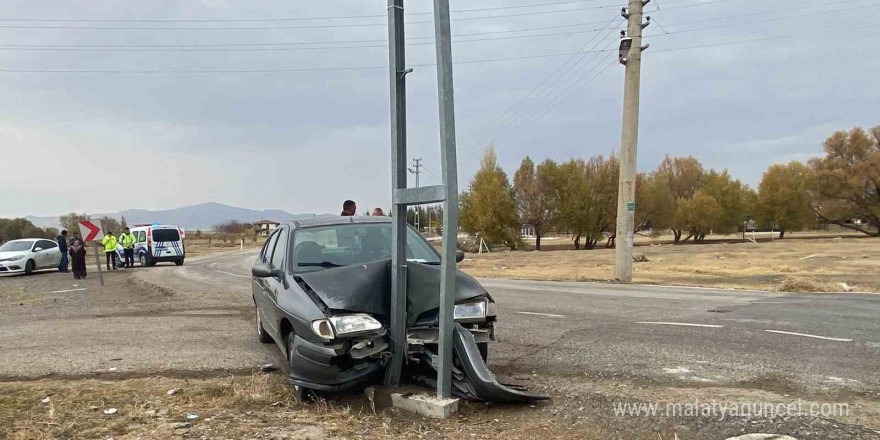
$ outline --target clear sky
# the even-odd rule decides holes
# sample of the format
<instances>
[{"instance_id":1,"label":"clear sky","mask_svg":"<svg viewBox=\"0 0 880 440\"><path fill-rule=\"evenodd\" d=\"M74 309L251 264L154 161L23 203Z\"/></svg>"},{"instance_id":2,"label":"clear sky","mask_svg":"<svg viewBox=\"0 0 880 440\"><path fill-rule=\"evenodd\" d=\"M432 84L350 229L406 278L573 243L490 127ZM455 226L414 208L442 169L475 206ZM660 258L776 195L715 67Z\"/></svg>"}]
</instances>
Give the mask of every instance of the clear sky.
<instances>
[{"instance_id":1,"label":"clear sky","mask_svg":"<svg viewBox=\"0 0 880 440\"><path fill-rule=\"evenodd\" d=\"M130 208L163 209L210 201L251 208L275 208L295 212L337 212L344 199L355 199L362 209L390 203L390 146L386 2L382 0L236 1L8 0L0 12L0 216L51 215L72 211L111 212ZM880 124L880 59L877 55L879 0L653 0L646 8L654 23L644 31L651 47L643 56L641 122L638 163L641 171L655 168L664 155L694 155L709 167L724 168L753 186L770 163L804 160L821 152L821 143L833 130ZM500 163L512 174L525 154L537 161L606 154L618 148L624 68L616 63L617 33L625 26L619 12L623 0L452 0L453 47L460 182L463 190L477 168L481 151L489 141L497 144ZM408 50L408 122L410 157L423 157L422 185L439 183L439 140L431 1L406 1Z\"/></svg>"}]
</instances>

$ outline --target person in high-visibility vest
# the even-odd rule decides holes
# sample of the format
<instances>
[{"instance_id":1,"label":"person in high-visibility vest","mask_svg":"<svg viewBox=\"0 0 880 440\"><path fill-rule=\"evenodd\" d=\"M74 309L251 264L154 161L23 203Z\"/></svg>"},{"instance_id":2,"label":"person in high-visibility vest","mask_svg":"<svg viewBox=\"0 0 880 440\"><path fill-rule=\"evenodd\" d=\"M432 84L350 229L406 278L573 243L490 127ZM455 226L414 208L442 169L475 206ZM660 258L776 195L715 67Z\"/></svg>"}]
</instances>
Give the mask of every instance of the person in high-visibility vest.
<instances>
[{"instance_id":1,"label":"person in high-visibility vest","mask_svg":"<svg viewBox=\"0 0 880 440\"><path fill-rule=\"evenodd\" d=\"M123 248L124 252L124 267L129 268L133 268L133 251L135 240L136 242L134 235L130 231L130 230L127 226L124 233L119 236L119 241Z\"/></svg>"},{"instance_id":2,"label":"person in high-visibility vest","mask_svg":"<svg viewBox=\"0 0 880 440\"><path fill-rule=\"evenodd\" d=\"M105 249L105 253L106 259L107 270L116 270L116 262L117 254L116 256L117 241L116 237L113 235L112 231L108 231L102 240L102 243Z\"/></svg>"}]
</instances>

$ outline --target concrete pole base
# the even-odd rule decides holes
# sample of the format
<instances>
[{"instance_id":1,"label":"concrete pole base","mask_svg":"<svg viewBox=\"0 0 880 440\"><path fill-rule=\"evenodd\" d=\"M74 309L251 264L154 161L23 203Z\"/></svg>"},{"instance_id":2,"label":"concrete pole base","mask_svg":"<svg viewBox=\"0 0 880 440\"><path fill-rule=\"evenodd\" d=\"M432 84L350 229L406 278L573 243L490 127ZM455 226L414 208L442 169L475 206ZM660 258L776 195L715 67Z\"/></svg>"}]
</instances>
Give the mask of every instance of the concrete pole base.
<instances>
[{"instance_id":1,"label":"concrete pole base","mask_svg":"<svg viewBox=\"0 0 880 440\"><path fill-rule=\"evenodd\" d=\"M382 409L390 407L395 407L400 409L436 419L448 419L457 413L459 405L459 398L439 398L428 389L411 386L392 387L378 386L365 388L365 393L376 409Z\"/></svg>"}]
</instances>

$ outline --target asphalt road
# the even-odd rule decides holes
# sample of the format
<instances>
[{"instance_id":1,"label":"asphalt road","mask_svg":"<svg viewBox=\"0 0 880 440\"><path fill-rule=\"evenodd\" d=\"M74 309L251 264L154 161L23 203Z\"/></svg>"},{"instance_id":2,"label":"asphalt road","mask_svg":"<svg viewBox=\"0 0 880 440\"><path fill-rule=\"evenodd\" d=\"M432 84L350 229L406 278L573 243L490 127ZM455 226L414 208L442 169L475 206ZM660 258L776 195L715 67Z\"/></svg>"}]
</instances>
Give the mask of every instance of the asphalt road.
<instances>
[{"instance_id":1,"label":"asphalt road","mask_svg":"<svg viewBox=\"0 0 880 440\"><path fill-rule=\"evenodd\" d=\"M538 370L557 373L583 372L626 377L649 377L656 380L726 385L773 381L779 388L793 386L880 391L880 294L779 294L766 292L667 287L481 279L500 307L496 341L489 364L500 371ZM78 288L67 274L46 273L23 279L38 285L27 287L16 298L28 296L27 289L48 292L69 288L47 307L46 300L16 306L9 297L0 329L0 352L9 362L0 363L0 375L85 374L101 370L110 358L131 371L248 368L263 362L282 362L271 347L253 343L249 273L255 251L188 260L184 267L169 265L110 274L106 288L99 288L92 277ZM29 357L46 345L56 346L53 359L42 362ZM229 348L219 356L213 348L218 342ZM94 361L82 360L83 350L94 355ZM0 288L16 279L2 278Z\"/></svg>"},{"instance_id":2,"label":"asphalt road","mask_svg":"<svg viewBox=\"0 0 880 440\"><path fill-rule=\"evenodd\" d=\"M770 392L777 396L825 397L838 400L854 399L874 413L880 392L880 294L799 294L672 287L481 279L498 304L497 342L490 348L489 367L499 375L554 392L554 409L575 417L586 405L608 413L607 390L593 394L593 386L632 386L647 389L685 390L686 395L705 389L743 390L747 393ZM254 334L249 273L256 251L188 259L186 266L163 265L108 274L106 287L98 286L93 272L87 282L75 282L69 274L43 273L29 277L0 277L0 380L42 377L87 377L163 375L224 375L231 371L248 371L265 362L284 364L277 347L258 343ZM822 420L791 421L790 431ZM736 432L740 426L726 425L720 428ZM873 426L880 417L875 413L867 423Z\"/></svg>"},{"instance_id":3,"label":"asphalt road","mask_svg":"<svg viewBox=\"0 0 880 440\"><path fill-rule=\"evenodd\" d=\"M610 285L606 284L480 279L499 304L498 342L494 347L491 365L506 370L533 370L568 372L577 369L633 376L648 376L666 380L730 385L773 379L803 386L880 390L880 294L815 295L671 287ZM173 275L185 282L209 283L224 292L248 292L253 252L205 260ZM241 302L241 295L232 294L222 300Z\"/></svg>"}]
</instances>

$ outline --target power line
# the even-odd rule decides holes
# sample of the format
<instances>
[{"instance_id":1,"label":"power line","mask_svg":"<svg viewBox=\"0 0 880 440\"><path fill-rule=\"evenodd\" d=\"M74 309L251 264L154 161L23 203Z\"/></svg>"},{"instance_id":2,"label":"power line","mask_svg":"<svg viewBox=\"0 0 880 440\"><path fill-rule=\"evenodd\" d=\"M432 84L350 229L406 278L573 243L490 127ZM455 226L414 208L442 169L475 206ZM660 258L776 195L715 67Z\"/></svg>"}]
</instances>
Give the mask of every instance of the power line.
<instances>
[{"instance_id":1,"label":"power line","mask_svg":"<svg viewBox=\"0 0 880 440\"><path fill-rule=\"evenodd\" d=\"M17 25L0 25L0 29L53 29L76 30L264 30L297 29L339 28L387 26L387 23L351 23L349 24L332 24L297 26L236 27L142 27L120 26L111 27L107 26L65 26L61 25L47 26ZM616 8L620 5L601 5L593 7L539 11L534 11L523 13L500 15L489 15L478 17L463 17L451 19L453 21L465 21L504 18L584 11L599 9ZM266 19L218 21L172 20L165 21L155 20L136 21L132 20L107 20L106 22L132 23L139 22L147 23L200 22L261 22L265 21L331 19L370 18L367 16L341 16L337 17L309 18ZM0 21L30 22L105 22L99 19L93 20L81 19L59 20L45 19L30 19L8 18ZM699 2L666 9L666 10L687 8L731 0L715 0L706 2ZM423 20L421 21L410 21L405 24L433 24L434 20ZM387 17L384 15L376 15L371 18ZM467 12L465 9L458 12ZM491 10L490 7L483 10Z\"/></svg>"},{"instance_id":2,"label":"power line","mask_svg":"<svg viewBox=\"0 0 880 440\"><path fill-rule=\"evenodd\" d=\"M535 87L531 90L522 98L515 103L499 116L482 128L473 133L470 137L476 139L476 137L488 130L492 130L494 126L504 120L510 114L518 108L520 104L526 101L537 91L543 87L561 70L571 61L579 55L575 54L567 59ZM600 32L605 30L610 25L620 18L616 14L612 19L605 23ZM578 51L582 51L599 35L597 33L581 46Z\"/></svg>"},{"instance_id":3,"label":"power line","mask_svg":"<svg viewBox=\"0 0 880 440\"><path fill-rule=\"evenodd\" d=\"M278 69L254 69L180 70L109 70L95 69L79 70L57 69L0 69L0 72L13 73L69 73L73 74L82 73L117 74L193 74L216 73L282 73L305 72L352 71L364 70L387 69L387 66L347 66L343 67ZM453 64L459 65L464 64L473 64L546 58L572 55L574 52L555 54L544 54L525 56L489 59L457 61ZM411 67L426 67L435 66L435 63L423 63L419 64L407 64Z\"/></svg>"},{"instance_id":4,"label":"power line","mask_svg":"<svg viewBox=\"0 0 880 440\"><path fill-rule=\"evenodd\" d=\"M568 76L569 70L565 71L562 75L555 77L545 90L540 93L511 119L496 125L489 130L488 135L484 140L474 143L474 148L478 148L482 145L492 142L499 132L507 132L502 135L503 140L507 140L508 134L512 131L518 132L518 128L527 123L538 114L570 90L580 81L602 64L600 54L615 51L612 47L617 47L616 37L614 43L601 50L594 50L603 40L598 41L589 52L589 56L584 56L572 66L578 65L583 62L574 75ZM554 90L553 88L562 79L559 89ZM496 146L502 142L495 142ZM569 82L573 77L573 81Z\"/></svg>"},{"instance_id":5,"label":"power line","mask_svg":"<svg viewBox=\"0 0 880 440\"><path fill-rule=\"evenodd\" d=\"M372 27L387 26L387 23L351 23L347 24L328 24L297 26L275 26L253 27L158 27L104 26L99 27L87 26L69 26L63 25L43 26L21 25L0 25L0 29L54 29L77 30L262 30L295 29L338 28L365 27ZM464 17L452 19L452 21L465 21L528 16L585 11L594 9L617 8L617 5L604 5L587 8L565 9L501 15L490 15L479 17ZM415 24L433 24L434 20L407 21L406 25Z\"/></svg>"},{"instance_id":6,"label":"power line","mask_svg":"<svg viewBox=\"0 0 880 440\"><path fill-rule=\"evenodd\" d=\"M552 100L547 103L528 119L522 121L505 134L495 143L496 147L507 142L529 125L538 121L558 108L561 104L574 95L574 93L580 90L597 78L611 67L617 63L617 56L611 56L611 62L592 76L588 77L586 76L602 64L600 63L595 64L593 68L586 72L574 82L566 89L555 96ZM585 82L578 84L583 78L589 78Z\"/></svg>"},{"instance_id":7,"label":"power line","mask_svg":"<svg viewBox=\"0 0 880 440\"><path fill-rule=\"evenodd\" d=\"M17 22L97 22L124 23L220 23L243 22L273 22L340 19L375 18L387 18L386 14L372 14L370 15L328 16L312 17L261 18L257 19L58 19L36 18L0 18L0 21ZM453 10L452 13L462 13L539 7L592 2L597 0L569 0L567 1L542 3L508 6ZM406 15L432 15L434 12L406 12ZM602 7L612 7L608 5Z\"/></svg>"},{"instance_id":8,"label":"power line","mask_svg":"<svg viewBox=\"0 0 880 440\"><path fill-rule=\"evenodd\" d=\"M0 44L0 51L47 51L98 52L251 52L274 51L298 51L321 50L380 48L387 48L387 44L347 46L306 47L241 47L241 45L214 45L210 48L168 47L156 48L149 46L142 48L120 47L87 47L63 46L14 45ZM453 40L455 44L463 43L492 41L500 41L513 39L534 38L560 36L599 32L605 29L591 29L593 30L562 32L526 35L517 35L492 38L480 38ZM434 42L418 42L416 43L407 43L407 46L433 46ZM303 43L291 43L295 44L305 44Z\"/></svg>"},{"instance_id":9,"label":"power line","mask_svg":"<svg viewBox=\"0 0 880 440\"><path fill-rule=\"evenodd\" d=\"M337 40L301 42L267 43L242 43L220 44L182 44L160 45L57 45L35 44L0 44L0 46L13 47L40 47L63 48L181 48L222 47L245 47L254 46L258 47L317 44L341 44L364 43L387 43L387 39ZM462 37L509 33L563 28L570 27L578 27L586 25L604 23L604 21L598 21L561 25L557 25L496 31L465 33L454 34L453 37ZM408 40L434 40L433 36L428 37L407 37ZM593 31L575 31L557 35L585 33Z\"/></svg>"},{"instance_id":10,"label":"power line","mask_svg":"<svg viewBox=\"0 0 880 440\"><path fill-rule=\"evenodd\" d=\"M348 67L314 68L282 69L261 69L199 70L78 70L56 69L0 69L4 73L67 73L74 74L85 73L114 74L194 74L217 73L280 73L303 72L349 71L383 69L387 69L387 66L350 66ZM713 43L709 44L656 50L656 52L669 52L711 47L725 46L796 37L848 32L875 28L880 27L880 23L866 26L831 29L816 32L792 34L772 36L746 40ZM570 53L549 54L478 60L458 61L454 64L473 64L557 57L575 55L579 52L568 52ZM412 64L412 67L427 67L434 66L434 63ZM613 52L616 50L599 50L592 53Z\"/></svg>"},{"instance_id":11,"label":"power line","mask_svg":"<svg viewBox=\"0 0 880 440\"><path fill-rule=\"evenodd\" d=\"M788 15L781 17L777 17L753 21L745 23L728 23L715 26L710 26L666 32L665 34L660 34L648 35L651 36L660 36L701 31L733 26L744 26L768 22L780 21L809 16L848 11L856 9L863 9L875 7L880 7L880 4L875 4L866 6L862 5L854 7L843 8L831 10L826 10L794 15ZM677 25L669 25L674 27Z\"/></svg>"}]
</instances>

